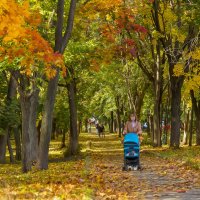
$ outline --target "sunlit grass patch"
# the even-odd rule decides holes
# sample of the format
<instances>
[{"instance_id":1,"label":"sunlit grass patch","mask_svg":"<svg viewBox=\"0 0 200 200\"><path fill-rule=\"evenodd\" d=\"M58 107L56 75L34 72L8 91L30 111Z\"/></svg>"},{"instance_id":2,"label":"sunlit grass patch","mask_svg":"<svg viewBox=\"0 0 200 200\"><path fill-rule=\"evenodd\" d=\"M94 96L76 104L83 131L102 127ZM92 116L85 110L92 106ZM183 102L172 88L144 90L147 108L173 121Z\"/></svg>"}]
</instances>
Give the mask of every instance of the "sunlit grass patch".
<instances>
[{"instance_id":1,"label":"sunlit grass patch","mask_svg":"<svg viewBox=\"0 0 200 200\"><path fill-rule=\"evenodd\" d=\"M80 191L80 195L87 196L91 193L91 189L87 189L89 188L83 183L87 183L85 173L83 173L85 166L85 161L80 159L81 160L72 160L64 162L50 163L48 170L38 171L32 171L28 173L24 174L21 173L21 165L6 165L1 167L0 174L1 178L0 185L0 198L7 191L6 198L12 198L10 199L18 198L27 199L29 198L34 199L39 197L39 199L50 199L54 197L58 197L61 199L72 198L77 199L79 198L75 198Z\"/></svg>"},{"instance_id":2,"label":"sunlit grass patch","mask_svg":"<svg viewBox=\"0 0 200 200\"><path fill-rule=\"evenodd\" d=\"M147 149L144 151L143 152L144 156L145 154L148 156L154 156L159 157L163 159L166 159L172 162L178 162L183 165L190 167L194 169L200 169L200 147L196 146L190 147L185 146L178 149L166 148L155 148Z\"/></svg>"}]
</instances>

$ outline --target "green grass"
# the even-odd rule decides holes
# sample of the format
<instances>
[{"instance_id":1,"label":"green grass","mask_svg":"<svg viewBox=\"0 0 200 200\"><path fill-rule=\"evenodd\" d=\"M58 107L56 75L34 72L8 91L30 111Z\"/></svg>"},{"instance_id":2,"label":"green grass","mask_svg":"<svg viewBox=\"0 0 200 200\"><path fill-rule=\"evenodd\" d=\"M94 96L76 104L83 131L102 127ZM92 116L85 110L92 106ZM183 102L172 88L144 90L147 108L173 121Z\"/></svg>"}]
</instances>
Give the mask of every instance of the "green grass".
<instances>
[{"instance_id":1,"label":"green grass","mask_svg":"<svg viewBox=\"0 0 200 200\"><path fill-rule=\"evenodd\" d=\"M172 162L178 162L178 163L189 167L194 169L199 170L200 168L200 147L196 146L189 147L185 146L178 149L166 148L157 148L146 150L146 154L150 154L148 155L159 157L163 159L166 159Z\"/></svg>"}]
</instances>

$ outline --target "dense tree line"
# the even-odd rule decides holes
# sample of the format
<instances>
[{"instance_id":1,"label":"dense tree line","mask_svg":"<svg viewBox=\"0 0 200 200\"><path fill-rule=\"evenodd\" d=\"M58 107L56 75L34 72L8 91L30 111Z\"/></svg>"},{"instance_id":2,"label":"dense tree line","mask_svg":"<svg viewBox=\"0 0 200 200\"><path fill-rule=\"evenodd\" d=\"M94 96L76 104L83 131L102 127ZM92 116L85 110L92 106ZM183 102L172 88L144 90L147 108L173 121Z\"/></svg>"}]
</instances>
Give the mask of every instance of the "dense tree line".
<instances>
[{"instance_id":1,"label":"dense tree line","mask_svg":"<svg viewBox=\"0 0 200 200\"><path fill-rule=\"evenodd\" d=\"M56 138L58 134L62 135L62 147L66 147L65 140L69 137L67 155L75 155L79 149L78 137L80 132L89 130L88 118L94 116L106 126L109 132L118 132L119 137L121 137L123 127L129 113L136 112L139 119L148 124L147 132L154 146L159 146L168 142L171 147L178 148L181 143L192 145L192 133L196 133L196 144L200 146L199 69L199 22L198 1L177 0L173 1L169 0L165 1L158 0L132 1L78 1L73 0L43 1L40 5L40 9L43 13L40 21L39 12L34 8L39 6L30 0L30 5L12 0L8 5L0 3L1 18L0 27L0 67L1 73L0 100L0 163L6 163L6 145L8 148L11 162L22 159L22 168L24 172L30 171L32 164L36 162L38 169L48 169L48 156L50 140ZM4 16L9 14L15 17L16 22L8 21ZM15 140L16 153L12 152L11 137ZM14 11L8 10L13 6L15 7ZM13 29L19 30L13 35ZM25 29L24 24L28 24Z\"/></svg>"}]
</instances>

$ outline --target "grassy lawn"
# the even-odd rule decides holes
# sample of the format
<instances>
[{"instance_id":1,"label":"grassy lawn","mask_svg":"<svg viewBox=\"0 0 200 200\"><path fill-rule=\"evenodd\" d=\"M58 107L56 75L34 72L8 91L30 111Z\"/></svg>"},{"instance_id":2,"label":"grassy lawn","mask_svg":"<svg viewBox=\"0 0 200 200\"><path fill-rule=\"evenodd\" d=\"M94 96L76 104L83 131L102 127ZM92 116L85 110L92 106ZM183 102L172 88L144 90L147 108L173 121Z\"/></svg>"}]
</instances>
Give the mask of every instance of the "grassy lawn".
<instances>
[{"instance_id":1,"label":"grassy lawn","mask_svg":"<svg viewBox=\"0 0 200 200\"><path fill-rule=\"evenodd\" d=\"M184 165L190 168L198 170L200 169L200 146L195 146L194 142L193 145L194 146L190 147L187 145L180 145L182 146L178 149L169 148L169 146L167 145L162 145L164 146L160 148L156 147L154 148L149 144L151 144L150 140L144 132L144 139L143 144L141 148L143 152L144 152L150 156L161 158L172 162L176 162L180 165ZM196 139L195 134L193 134L193 141L197 140ZM170 142L168 138L168 143ZM181 139L183 136L182 134Z\"/></svg>"},{"instance_id":2,"label":"grassy lawn","mask_svg":"<svg viewBox=\"0 0 200 200\"><path fill-rule=\"evenodd\" d=\"M144 151L148 152L151 156L156 156L160 158L168 160L172 162L176 162L183 165L187 166L193 169L199 170L200 168L200 147L198 146L191 146L193 147L184 146L182 147L179 148L181 149L172 149L167 147L159 148L154 148L154 149L145 147L146 150Z\"/></svg>"}]
</instances>

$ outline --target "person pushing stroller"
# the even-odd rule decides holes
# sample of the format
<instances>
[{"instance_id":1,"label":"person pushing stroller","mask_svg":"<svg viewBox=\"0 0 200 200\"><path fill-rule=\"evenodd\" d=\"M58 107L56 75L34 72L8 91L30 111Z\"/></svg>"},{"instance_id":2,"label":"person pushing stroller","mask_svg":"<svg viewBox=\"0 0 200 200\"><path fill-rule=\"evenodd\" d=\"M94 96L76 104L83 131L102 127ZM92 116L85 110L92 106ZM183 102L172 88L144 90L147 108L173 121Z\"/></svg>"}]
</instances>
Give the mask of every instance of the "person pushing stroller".
<instances>
[{"instance_id":1,"label":"person pushing stroller","mask_svg":"<svg viewBox=\"0 0 200 200\"><path fill-rule=\"evenodd\" d=\"M141 123L138 121L135 113L131 113L129 119L126 123L123 131L123 135L126 135L128 133L137 133L140 138L142 134L142 132Z\"/></svg>"},{"instance_id":2,"label":"person pushing stroller","mask_svg":"<svg viewBox=\"0 0 200 200\"><path fill-rule=\"evenodd\" d=\"M123 140L124 148L124 163L123 170L130 170L133 168L134 170L141 169L140 162L140 139L142 134L142 130L140 122L138 121L135 113L131 113L130 116L129 121L126 122L123 133L124 137L124 142Z\"/></svg>"}]
</instances>

